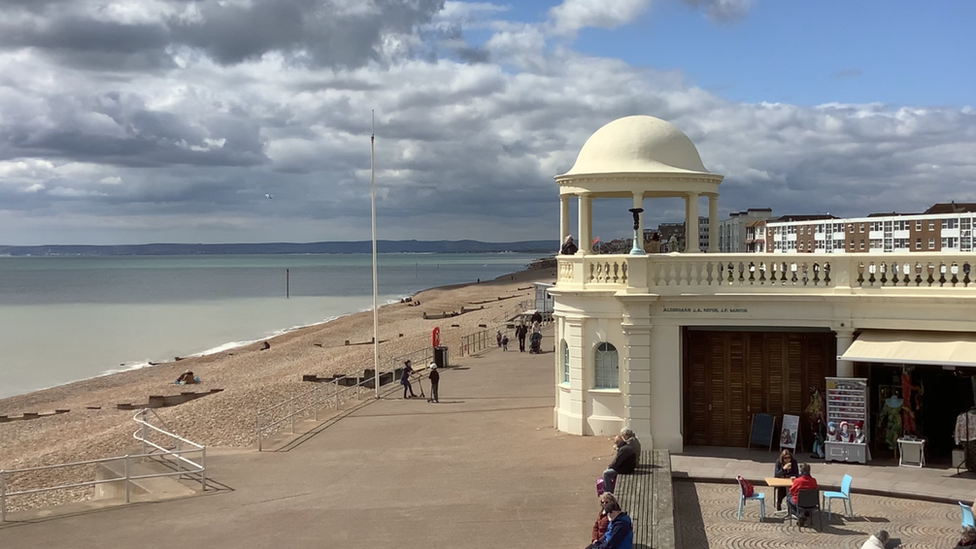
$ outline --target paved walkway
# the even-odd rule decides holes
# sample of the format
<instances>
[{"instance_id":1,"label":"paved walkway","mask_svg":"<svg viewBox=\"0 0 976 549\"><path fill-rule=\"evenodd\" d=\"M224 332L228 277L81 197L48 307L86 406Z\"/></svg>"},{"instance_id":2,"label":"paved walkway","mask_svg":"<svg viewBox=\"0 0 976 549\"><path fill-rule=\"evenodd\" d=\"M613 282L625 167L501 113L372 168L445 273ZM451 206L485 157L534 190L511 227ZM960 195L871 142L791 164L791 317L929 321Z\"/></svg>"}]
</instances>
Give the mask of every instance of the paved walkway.
<instances>
[{"instance_id":1,"label":"paved walkway","mask_svg":"<svg viewBox=\"0 0 976 549\"><path fill-rule=\"evenodd\" d=\"M903 543L906 549L952 548L958 540L960 518L958 505L938 504L916 500L857 494L852 495L854 517L841 516L842 505L834 501L830 521L824 516L823 524L814 514L813 526L800 528L787 520L785 514L773 514L774 502L766 501L767 515L764 522L759 521L759 504L753 500L745 503L741 521L737 520L738 487L730 484L696 483L679 481L674 483L676 512L676 536L682 549L729 548L796 548L857 549L871 535L882 529L887 530L892 538L889 549ZM768 500L774 496L771 488L757 487Z\"/></svg>"},{"instance_id":2,"label":"paved walkway","mask_svg":"<svg viewBox=\"0 0 976 549\"><path fill-rule=\"evenodd\" d=\"M178 543L210 549L398 548L463 547L473 549L507 547L561 548L586 546L597 508L593 484L609 456L609 441L603 437L578 437L557 433L552 427L554 396L554 356L492 350L480 358L465 357L441 375L441 404L429 404L421 399L400 401L398 393L364 407L287 452L229 450L208 452L208 466L219 489L203 496L79 512L75 514L0 525L0 546L22 549L95 547L116 549ZM545 338L543 349L553 349L551 337Z\"/></svg>"},{"instance_id":3,"label":"paved walkway","mask_svg":"<svg viewBox=\"0 0 976 549\"><path fill-rule=\"evenodd\" d=\"M932 467L918 468L898 467L896 463L879 460L872 461L867 464L825 463L821 460L809 459L809 454L797 454L797 459L811 464L813 475L821 485L837 490L844 475L849 473L853 478L852 491L858 493L893 496L953 504L962 501L972 504L976 493L976 474L964 472L957 474L956 470ZM741 476L756 484L764 485L763 479L773 475L774 463L777 453L758 449L699 447L689 447L682 455L672 455L672 468L674 477L709 482L735 482L736 476Z\"/></svg>"},{"instance_id":4,"label":"paved walkway","mask_svg":"<svg viewBox=\"0 0 976 549\"><path fill-rule=\"evenodd\" d=\"M552 429L554 397L554 354L535 355L493 350L480 357L465 357L441 375L441 404L399 399L397 393L363 407L286 452L259 452L248 449L208 449L208 464L216 485L208 494L189 498L100 509L77 507L68 515L46 516L50 511L8 515L14 522L0 525L0 546L20 549L94 547L117 549L177 542L207 549L291 549L345 547L396 548L464 547L473 549L507 547L568 548L585 546L597 508L593 482L610 459L608 438L567 436ZM913 495L932 493L951 500L976 495L976 480L945 477L945 471L833 464L816 466L815 473L824 483L837 483L845 470L855 475L855 511L866 496L857 492L867 488ZM689 454L672 457L676 474L727 482L737 474L759 480L771 470L772 453L708 448L700 449L714 457ZM678 521L708 529L707 507L689 507L678 504ZM710 497L726 517L737 501L732 485L711 485L717 492ZM740 542L711 544L716 547L752 546L795 547L796 543L771 540L764 545ZM918 506L949 521L948 506L916 502ZM542 348L552 350L552 339L547 335ZM887 510L873 512L883 521Z\"/></svg>"}]
</instances>

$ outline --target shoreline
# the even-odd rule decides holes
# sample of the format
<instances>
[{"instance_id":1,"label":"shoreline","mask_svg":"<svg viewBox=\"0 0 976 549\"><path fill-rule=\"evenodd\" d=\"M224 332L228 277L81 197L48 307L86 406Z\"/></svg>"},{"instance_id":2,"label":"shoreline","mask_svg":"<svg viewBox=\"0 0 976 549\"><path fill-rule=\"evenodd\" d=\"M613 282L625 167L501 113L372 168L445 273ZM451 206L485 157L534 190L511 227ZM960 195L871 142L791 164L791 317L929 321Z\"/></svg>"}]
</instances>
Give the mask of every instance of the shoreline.
<instances>
[{"instance_id":1,"label":"shoreline","mask_svg":"<svg viewBox=\"0 0 976 549\"><path fill-rule=\"evenodd\" d=\"M184 354L178 350L170 356L174 356L175 360L154 357L137 360L127 360L121 356L117 367L107 368L96 373L91 371L82 373L83 377L65 381L59 380L55 385L38 385L31 388L21 387L19 392L12 394L0 394L0 414L4 413L4 401L39 392L54 390L77 383L138 370L229 352L274 339L293 332L327 324L352 315L372 311L372 305L356 310L348 311L304 324L291 325L285 328L271 329L244 339L233 339L197 346L198 351L194 351ZM476 282L462 282L454 284L422 288L409 293L399 294L388 294L386 302L380 304L380 309L392 305L401 304L405 298L412 298L421 293L437 289L450 289L463 287ZM519 271L501 274L497 278L511 276L516 273L536 270L547 260L543 257L530 260Z\"/></svg>"},{"instance_id":2,"label":"shoreline","mask_svg":"<svg viewBox=\"0 0 976 549\"><path fill-rule=\"evenodd\" d=\"M353 344L372 340L372 308L267 338L270 348L262 351L258 342L225 351L91 378L15 396L0 399L0 414L16 417L25 412L47 413L56 409L69 409L67 413L0 423L0 469L14 469L103 458L128 453L132 450L133 410L118 410L118 404L144 404L150 395L177 395L184 391L216 392L176 406L154 409L171 432L206 446L247 448L255 442L254 417L256 410L282 402L310 387L301 377L312 373L324 378L336 374L352 374L373 367L373 346ZM491 330L501 324L495 320L519 301L534 298L534 288L525 288L535 281L554 282L555 269L534 267L488 280L424 289L411 296L423 305L419 306L396 302L379 307L381 370L389 370L401 357L430 345L430 330L437 325L441 331L441 343L455 353L462 338L481 329L478 324L487 324ZM11 505L37 507L90 497L85 493L45 492ZM475 302L484 302L484 307L448 319L424 319L422 315L458 310ZM203 383L188 386L174 385L172 381L189 368ZM45 486L70 482L70 474L63 480L50 470L44 477Z\"/></svg>"}]
</instances>

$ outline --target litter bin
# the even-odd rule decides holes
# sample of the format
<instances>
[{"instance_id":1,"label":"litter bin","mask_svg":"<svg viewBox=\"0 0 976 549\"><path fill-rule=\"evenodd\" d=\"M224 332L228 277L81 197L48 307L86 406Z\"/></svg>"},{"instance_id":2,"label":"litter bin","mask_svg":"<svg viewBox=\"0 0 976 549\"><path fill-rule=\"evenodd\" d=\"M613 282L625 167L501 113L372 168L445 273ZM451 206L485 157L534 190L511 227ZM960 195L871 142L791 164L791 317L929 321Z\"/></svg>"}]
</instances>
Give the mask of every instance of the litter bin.
<instances>
[{"instance_id":1,"label":"litter bin","mask_svg":"<svg viewBox=\"0 0 976 549\"><path fill-rule=\"evenodd\" d=\"M448 346L439 346L434 348L434 362L438 368L445 368L449 365L448 360Z\"/></svg>"}]
</instances>

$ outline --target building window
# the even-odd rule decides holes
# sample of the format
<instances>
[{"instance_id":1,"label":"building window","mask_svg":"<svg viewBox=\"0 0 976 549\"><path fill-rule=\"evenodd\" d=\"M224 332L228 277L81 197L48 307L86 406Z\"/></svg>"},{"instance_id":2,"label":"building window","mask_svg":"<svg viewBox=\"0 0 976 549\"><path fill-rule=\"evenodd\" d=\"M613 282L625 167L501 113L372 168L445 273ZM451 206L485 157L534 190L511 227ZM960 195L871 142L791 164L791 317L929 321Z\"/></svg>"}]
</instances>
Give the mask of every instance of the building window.
<instances>
[{"instance_id":1,"label":"building window","mask_svg":"<svg viewBox=\"0 0 976 549\"><path fill-rule=\"evenodd\" d=\"M859 244L859 250L862 251L865 249L865 244L864 240L861 240Z\"/></svg>"},{"instance_id":2,"label":"building window","mask_svg":"<svg viewBox=\"0 0 976 549\"><path fill-rule=\"evenodd\" d=\"M860 225L859 223L859 231L860 233L864 233L865 231L865 226L862 222Z\"/></svg>"},{"instance_id":3,"label":"building window","mask_svg":"<svg viewBox=\"0 0 976 549\"><path fill-rule=\"evenodd\" d=\"M569 383L570 379L570 357L568 345L566 341L562 339L561 343L562 357L562 383Z\"/></svg>"},{"instance_id":4,"label":"building window","mask_svg":"<svg viewBox=\"0 0 976 549\"><path fill-rule=\"evenodd\" d=\"M934 238L930 238L928 241L928 249L932 250L933 249L935 248L935 240Z\"/></svg>"},{"instance_id":5,"label":"building window","mask_svg":"<svg viewBox=\"0 0 976 549\"><path fill-rule=\"evenodd\" d=\"M605 342L598 344L596 349L595 360L595 389L614 389L618 388L618 356L617 351L613 345Z\"/></svg>"},{"instance_id":6,"label":"building window","mask_svg":"<svg viewBox=\"0 0 976 549\"><path fill-rule=\"evenodd\" d=\"M917 250L921 250L922 246L922 242L921 239L916 239L915 245L915 249Z\"/></svg>"},{"instance_id":7,"label":"building window","mask_svg":"<svg viewBox=\"0 0 976 549\"><path fill-rule=\"evenodd\" d=\"M928 229L931 231L935 229L935 222L931 220L928 223Z\"/></svg>"},{"instance_id":8,"label":"building window","mask_svg":"<svg viewBox=\"0 0 976 549\"><path fill-rule=\"evenodd\" d=\"M915 228L918 232L919 231L922 229L922 224L921 220L916 220L915 224Z\"/></svg>"}]
</instances>

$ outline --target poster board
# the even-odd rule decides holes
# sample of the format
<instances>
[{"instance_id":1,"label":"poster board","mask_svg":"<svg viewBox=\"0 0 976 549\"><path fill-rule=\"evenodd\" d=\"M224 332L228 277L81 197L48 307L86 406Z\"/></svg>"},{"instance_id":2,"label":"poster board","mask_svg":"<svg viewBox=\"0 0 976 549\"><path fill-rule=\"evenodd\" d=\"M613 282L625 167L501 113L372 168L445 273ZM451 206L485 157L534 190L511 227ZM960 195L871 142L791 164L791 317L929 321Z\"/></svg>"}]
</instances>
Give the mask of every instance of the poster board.
<instances>
[{"instance_id":1,"label":"poster board","mask_svg":"<svg viewBox=\"0 0 976 549\"><path fill-rule=\"evenodd\" d=\"M764 446L771 450L775 436L775 418L772 414L758 413L752 415L752 422L749 443L749 447L755 445Z\"/></svg>"},{"instance_id":2,"label":"poster board","mask_svg":"<svg viewBox=\"0 0 976 549\"><path fill-rule=\"evenodd\" d=\"M782 428L780 432L780 448L788 448L795 451L797 446L799 431L799 416L784 414L782 421Z\"/></svg>"}]
</instances>

